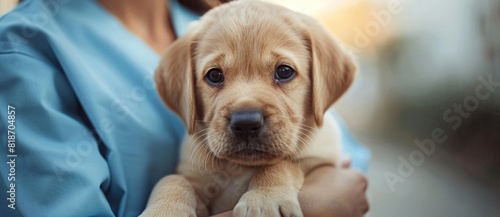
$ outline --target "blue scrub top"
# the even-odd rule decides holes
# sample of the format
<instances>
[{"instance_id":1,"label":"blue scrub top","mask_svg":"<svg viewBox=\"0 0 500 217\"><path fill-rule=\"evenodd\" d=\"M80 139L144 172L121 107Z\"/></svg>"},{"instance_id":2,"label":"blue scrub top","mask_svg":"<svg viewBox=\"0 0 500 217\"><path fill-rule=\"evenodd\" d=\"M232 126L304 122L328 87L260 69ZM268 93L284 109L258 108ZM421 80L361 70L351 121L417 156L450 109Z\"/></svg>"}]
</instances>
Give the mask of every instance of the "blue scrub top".
<instances>
[{"instance_id":1,"label":"blue scrub top","mask_svg":"<svg viewBox=\"0 0 500 217\"><path fill-rule=\"evenodd\" d=\"M0 162L7 162L15 158L15 181L9 180L10 164L0 165L1 183L0 216L48 216L52 217L87 216L137 216L144 209L150 192L155 184L162 177L175 171L178 158L178 148L186 131L180 119L166 109L156 93L153 72L160 58L147 44L130 32L113 16L93 0L24 0L15 10L0 18L0 131L1 149ZM172 0L169 5L176 35L182 35L190 21L199 17ZM354 153L353 165L365 169L370 153L355 141L345 141L345 150ZM15 141L14 156L7 156L8 106L15 111ZM10 186L11 182L15 184L15 210L9 208ZM344 127L346 138L353 139ZM362 158L355 157L361 153Z\"/></svg>"}]
</instances>

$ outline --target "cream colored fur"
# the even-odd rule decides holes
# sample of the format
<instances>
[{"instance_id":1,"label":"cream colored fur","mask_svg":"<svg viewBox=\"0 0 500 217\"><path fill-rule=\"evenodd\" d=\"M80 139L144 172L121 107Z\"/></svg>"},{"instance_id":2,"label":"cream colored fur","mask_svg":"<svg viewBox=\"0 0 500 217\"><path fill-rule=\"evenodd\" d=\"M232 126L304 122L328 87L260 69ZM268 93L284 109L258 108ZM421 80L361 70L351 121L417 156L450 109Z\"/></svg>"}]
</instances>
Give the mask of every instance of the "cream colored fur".
<instances>
[{"instance_id":1,"label":"cream colored fur","mask_svg":"<svg viewBox=\"0 0 500 217\"><path fill-rule=\"evenodd\" d=\"M297 196L302 186L304 178L312 169L324 165L337 165L340 153L339 130L331 115L325 115L328 108L345 92L352 82L356 68L350 56L328 32L314 19L278 6L256 1L236 1L216 8L207 13L200 21L190 26L189 31L170 46L155 75L159 94L170 109L181 117L187 127L189 134L182 146L181 156L177 173L163 178L156 186L152 193L146 209L141 216L207 216L233 209L233 216L302 216ZM242 142L233 138L228 128L228 121L232 112L242 109L257 109L263 113L266 123L263 136L259 136L256 142ZM273 79L274 72L279 65L288 65L296 71L296 76L290 81L280 82ZM212 68L220 69L224 75L224 84L217 86L208 84L205 77ZM257 148L260 154L246 155L236 152L234 148Z\"/></svg>"}]
</instances>

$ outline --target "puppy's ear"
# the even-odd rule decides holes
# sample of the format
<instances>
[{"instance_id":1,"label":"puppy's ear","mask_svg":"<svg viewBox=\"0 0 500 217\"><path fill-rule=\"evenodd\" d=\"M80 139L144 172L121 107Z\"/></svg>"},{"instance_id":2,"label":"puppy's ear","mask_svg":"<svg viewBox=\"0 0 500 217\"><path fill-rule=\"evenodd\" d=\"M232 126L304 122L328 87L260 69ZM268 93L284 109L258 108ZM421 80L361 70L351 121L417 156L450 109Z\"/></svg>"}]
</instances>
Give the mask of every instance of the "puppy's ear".
<instances>
[{"instance_id":1,"label":"puppy's ear","mask_svg":"<svg viewBox=\"0 0 500 217\"><path fill-rule=\"evenodd\" d=\"M311 55L311 65L310 65L312 85L312 107L316 124L318 126L322 126L323 122L323 115L328 109L349 87L352 84L356 70L356 66L350 55L322 25L317 21L310 17L303 15L301 17L304 24L305 34L309 44Z\"/></svg>"},{"instance_id":2,"label":"puppy's ear","mask_svg":"<svg viewBox=\"0 0 500 217\"><path fill-rule=\"evenodd\" d=\"M194 32L191 27L186 35L178 39L169 46L166 51L160 64L155 73L155 79L158 93L166 105L175 113L180 116L187 128L189 134L194 133L195 127L196 114L195 110L196 106L195 87L195 75L193 59L193 51L195 44L192 42L194 37Z\"/></svg>"}]
</instances>

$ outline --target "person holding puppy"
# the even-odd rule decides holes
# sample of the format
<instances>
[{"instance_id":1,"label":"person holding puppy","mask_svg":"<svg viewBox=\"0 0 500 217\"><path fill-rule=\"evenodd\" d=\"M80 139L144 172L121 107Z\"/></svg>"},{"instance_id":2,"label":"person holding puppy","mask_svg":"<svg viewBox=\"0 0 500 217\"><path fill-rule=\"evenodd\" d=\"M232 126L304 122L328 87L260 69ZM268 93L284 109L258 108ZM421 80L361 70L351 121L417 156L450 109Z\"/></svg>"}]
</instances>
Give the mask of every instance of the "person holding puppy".
<instances>
[{"instance_id":1,"label":"person holding puppy","mask_svg":"<svg viewBox=\"0 0 500 217\"><path fill-rule=\"evenodd\" d=\"M216 5L213 1L110 1L106 0L96 1L32 1L22 1L15 10L0 18L0 108L14 107L16 111L16 150L17 158L15 187L17 198L15 209L5 208L7 216L137 216L143 211L152 188L161 177L174 172L178 160L179 146L185 133L180 120L164 107L155 90L152 74L160 59L160 53L180 35L184 34L189 22L199 17L191 11L203 12ZM367 182L362 174L354 170L329 167L320 167L308 174L299 196L299 201L305 216L361 216L369 209L365 194ZM4 111L1 117L2 140L6 141L7 118ZM9 168L1 167L0 171L3 179L9 174ZM7 207L8 201L2 200L1 207ZM353 141L345 141L344 146L352 145ZM229 211L219 216L231 216ZM2 192L7 192L6 186L2 185ZM353 164L357 165L359 161L354 157Z\"/></svg>"}]
</instances>

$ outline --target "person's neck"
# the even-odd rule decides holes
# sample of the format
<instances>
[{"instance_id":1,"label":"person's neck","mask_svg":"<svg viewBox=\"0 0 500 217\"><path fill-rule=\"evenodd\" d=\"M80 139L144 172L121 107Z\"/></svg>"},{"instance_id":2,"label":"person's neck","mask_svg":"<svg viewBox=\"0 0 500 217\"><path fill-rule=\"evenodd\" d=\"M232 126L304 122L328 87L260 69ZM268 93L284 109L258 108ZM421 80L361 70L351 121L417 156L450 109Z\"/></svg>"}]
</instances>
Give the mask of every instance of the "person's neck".
<instances>
[{"instance_id":1,"label":"person's neck","mask_svg":"<svg viewBox=\"0 0 500 217\"><path fill-rule=\"evenodd\" d=\"M169 19L168 2L167 0L99 0L100 4L121 21L123 25L133 33L139 37L158 53L161 53L175 38Z\"/></svg>"}]
</instances>

